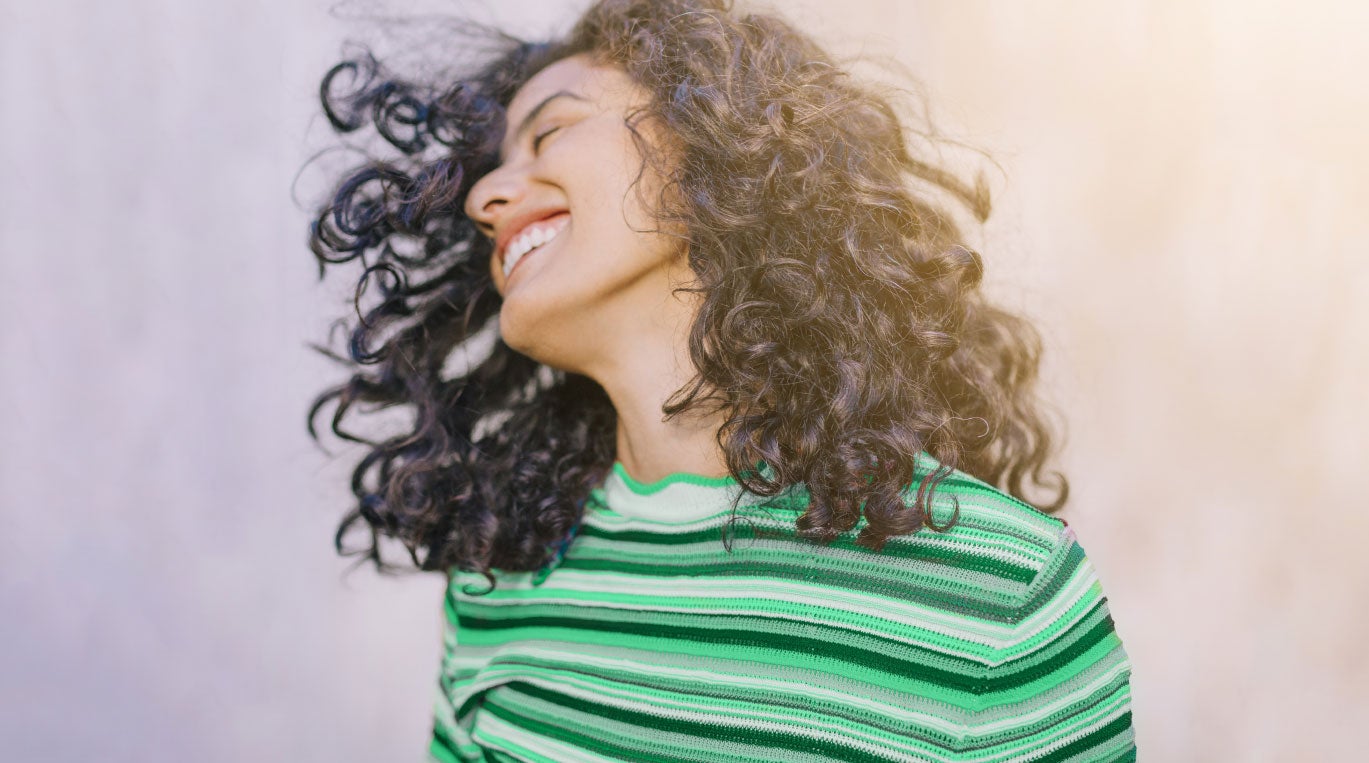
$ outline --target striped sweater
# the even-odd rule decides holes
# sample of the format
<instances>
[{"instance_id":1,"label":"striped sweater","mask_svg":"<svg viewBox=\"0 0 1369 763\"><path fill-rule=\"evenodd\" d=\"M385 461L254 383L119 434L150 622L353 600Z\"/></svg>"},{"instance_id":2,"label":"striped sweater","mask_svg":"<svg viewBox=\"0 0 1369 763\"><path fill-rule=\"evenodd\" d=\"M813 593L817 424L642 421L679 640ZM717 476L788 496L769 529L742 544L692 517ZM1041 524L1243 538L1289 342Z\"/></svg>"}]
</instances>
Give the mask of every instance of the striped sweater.
<instances>
[{"instance_id":1,"label":"striped sweater","mask_svg":"<svg viewBox=\"0 0 1369 763\"><path fill-rule=\"evenodd\" d=\"M445 643L429 757L435 761L658 761L662 763L717 761L1124 761L1136 759L1130 702L1130 666L1094 570L1068 525L958 470L941 483L931 512L940 526L960 509L954 528L894 537L877 553L853 543L865 520L827 546L801 539L794 528L806 500L798 487L777 500L744 495L727 551L722 533L741 488L732 479L680 474L642 485L618 464L588 499L578 530L555 564L538 572L500 573L493 593L479 574L452 572L445 598ZM937 466L924 452L916 476Z\"/></svg>"}]
</instances>

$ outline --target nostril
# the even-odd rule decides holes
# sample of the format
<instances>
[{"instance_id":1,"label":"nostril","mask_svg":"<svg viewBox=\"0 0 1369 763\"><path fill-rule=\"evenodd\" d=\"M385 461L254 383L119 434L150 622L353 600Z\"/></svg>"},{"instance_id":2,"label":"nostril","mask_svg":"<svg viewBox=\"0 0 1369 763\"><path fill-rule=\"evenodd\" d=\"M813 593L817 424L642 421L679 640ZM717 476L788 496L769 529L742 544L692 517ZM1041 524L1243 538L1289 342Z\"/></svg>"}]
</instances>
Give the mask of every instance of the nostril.
<instances>
[{"instance_id":1,"label":"nostril","mask_svg":"<svg viewBox=\"0 0 1369 763\"><path fill-rule=\"evenodd\" d=\"M491 219L501 211L506 202L498 198L494 198L479 206L479 214L469 214L468 217L472 220L479 231L490 239L495 237L495 226Z\"/></svg>"}]
</instances>

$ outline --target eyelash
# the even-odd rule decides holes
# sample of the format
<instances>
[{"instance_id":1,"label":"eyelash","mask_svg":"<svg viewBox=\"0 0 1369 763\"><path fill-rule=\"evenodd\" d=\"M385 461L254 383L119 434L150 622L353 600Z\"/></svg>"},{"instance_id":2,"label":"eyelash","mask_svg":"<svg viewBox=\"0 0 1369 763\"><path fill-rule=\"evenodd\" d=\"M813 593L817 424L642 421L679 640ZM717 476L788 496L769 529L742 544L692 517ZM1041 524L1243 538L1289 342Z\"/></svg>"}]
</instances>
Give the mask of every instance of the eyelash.
<instances>
[{"instance_id":1,"label":"eyelash","mask_svg":"<svg viewBox=\"0 0 1369 763\"><path fill-rule=\"evenodd\" d=\"M539 150L540 143L547 137L561 128L558 126L547 129L533 137L532 143L532 147L535 153Z\"/></svg>"}]
</instances>

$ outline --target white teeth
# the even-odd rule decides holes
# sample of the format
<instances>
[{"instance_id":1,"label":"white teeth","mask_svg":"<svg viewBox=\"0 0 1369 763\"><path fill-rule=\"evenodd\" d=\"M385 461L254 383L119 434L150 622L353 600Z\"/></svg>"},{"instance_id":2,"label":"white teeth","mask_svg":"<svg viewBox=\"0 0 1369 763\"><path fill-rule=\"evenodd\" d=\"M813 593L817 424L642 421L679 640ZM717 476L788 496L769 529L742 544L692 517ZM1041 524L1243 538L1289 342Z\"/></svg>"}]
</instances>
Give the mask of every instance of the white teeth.
<instances>
[{"instance_id":1,"label":"white teeth","mask_svg":"<svg viewBox=\"0 0 1369 763\"><path fill-rule=\"evenodd\" d=\"M509 275L516 264L524 255L533 249L545 244L557 236L568 224L568 217L563 217L548 224L533 224L524 230L507 245L504 257L503 270L505 277Z\"/></svg>"}]
</instances>

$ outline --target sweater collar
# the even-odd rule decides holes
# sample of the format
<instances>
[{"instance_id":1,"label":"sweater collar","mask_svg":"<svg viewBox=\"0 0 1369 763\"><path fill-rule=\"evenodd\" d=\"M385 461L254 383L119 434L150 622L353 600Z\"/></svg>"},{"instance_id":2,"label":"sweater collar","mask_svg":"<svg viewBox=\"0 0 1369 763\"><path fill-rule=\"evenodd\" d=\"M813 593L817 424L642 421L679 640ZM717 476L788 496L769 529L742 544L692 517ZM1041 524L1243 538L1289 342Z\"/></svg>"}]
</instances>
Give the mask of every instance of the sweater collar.
<instances>
[{"instance_id":1,"label":"sweater collar","mask_svg":"<svg viewBox=\"0 0 1369 763\"><path fill-rule=\"evenodd\" d=\"M740 496L742 506L763 500L743 490L740 484L732 476L710 477L684 472L675 472L652 482L639 481L628 474L621 462L615 462L601 486L594 491L592 506L606 515L618 515L628 519L659 524L689 524L729 514ZM763 464L759 466L764 474L767 468Z\"/></svg>"}]
</instances>

